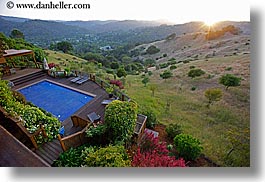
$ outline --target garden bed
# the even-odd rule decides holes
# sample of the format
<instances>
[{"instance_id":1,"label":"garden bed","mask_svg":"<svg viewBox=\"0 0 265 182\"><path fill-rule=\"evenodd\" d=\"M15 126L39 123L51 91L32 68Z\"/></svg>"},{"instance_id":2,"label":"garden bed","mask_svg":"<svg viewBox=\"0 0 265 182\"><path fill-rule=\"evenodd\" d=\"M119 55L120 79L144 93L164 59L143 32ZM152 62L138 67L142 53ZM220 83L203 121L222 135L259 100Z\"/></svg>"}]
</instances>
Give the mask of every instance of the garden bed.
<instances>
[{"instance_id":1,"label":"garden bed","mask_svg":"<svg viewBox=\"0 0 265 182\"><path fill-rule=\"evenodd\" d=\"M203 154L201 154L200 157L193 161L187 161L186 165L190 167L220 167L219 165L214 162L206 156ZM165 132L166 126L162 124L157 124L153 130L159 132L159 136L158 137L160 141L163 141L167 143L168 144L173 144L173 140L168 137L166 131Z\"/></svg>"}]
</instances>

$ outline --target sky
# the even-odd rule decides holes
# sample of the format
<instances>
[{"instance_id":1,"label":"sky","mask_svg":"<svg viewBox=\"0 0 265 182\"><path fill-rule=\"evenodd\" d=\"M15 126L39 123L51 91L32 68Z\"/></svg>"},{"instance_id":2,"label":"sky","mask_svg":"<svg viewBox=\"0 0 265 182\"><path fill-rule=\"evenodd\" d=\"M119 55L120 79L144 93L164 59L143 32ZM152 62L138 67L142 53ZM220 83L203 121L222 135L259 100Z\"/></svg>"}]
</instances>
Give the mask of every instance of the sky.
<instances>
[{"instance_id":1,"label":"sky","mask_svg":"<svg viewBox=\"0 0 265 182\"><path fill-rule=\"evenodd\" d=\"M7 9L7 4L10 0L5 0L1 0L0 9L0 14L9 16L22 17L34 19L53 20L85 20L83 21L92 20L166 20L176 24L194 21L202 21L212 23L218 21L230 20L233 21L250 21L250 3L246 0L237 1L233 0L166 0L130 0L132 1L124 0L12 0L15 5L12 9ZM51 3L51 1L55 4L62 1L66 4L70 3L75 4L89 4L91 9L67 9L61 10L49 9L17 9L15 4L24 3L26 4L31 3L39 4L39 1L43 4Z\"/></svg>"}]
</instances>

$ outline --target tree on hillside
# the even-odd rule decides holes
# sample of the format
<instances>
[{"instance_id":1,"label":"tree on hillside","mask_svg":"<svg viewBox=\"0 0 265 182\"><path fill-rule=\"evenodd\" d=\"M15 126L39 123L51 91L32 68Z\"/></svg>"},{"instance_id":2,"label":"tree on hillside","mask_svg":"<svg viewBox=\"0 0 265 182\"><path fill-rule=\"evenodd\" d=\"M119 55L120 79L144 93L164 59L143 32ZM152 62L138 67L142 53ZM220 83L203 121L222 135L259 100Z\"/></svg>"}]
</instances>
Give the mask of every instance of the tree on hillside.
<instances>
[{"instance_id":1,"label":"tree on hillside","mask_svg":"<svg viewBox=\"0 0 265 182\"><path fill-rule=\"evenodd\" d=\"M229 87L234 86L239 86L241 81L241 78L234 76L236 75L229 74L225 74L227 75L223 75L219 80L219 83L225 86L226 86L226 91Z\"/></svg>"},{"instance_id":2,"label":"tree on hillside","mask_svg":"<svg viewBox=\"0 0 265 182\"><path fill-rule=\"evenodd\" d=\"M0 57L2 57L4 53L5 50L8 49L8 46L2 38L0 36Z\"/></svg>"},{"instance_id":3,"label":"tree on hillside","mask_svg":"<svg viewBox=\"0 0 265 182\"><path fill-rule=\"evenodd\" d=\"M152 96L153 98L155 94L155 90L156 91L158 87L157 84L151 84L150 83L149 88L152 92Z\"/></svg>"},{"instance_id":4,"label":"tree on hillside","mask_svg":"<svg viewBox=\"0 0 265 182\"><path fill-rule=\"evenodd\" d=\"M160 48L159 50L156 46L152 45L151 46L147 48L146 53L149 54L154 54L160 52Z\"/></svg>"},{"instance_id":5,"label":"tree on hillside","mask_svg":"<svg viewBox=\"0 0 265 182\"><path fill-rule=\"evenodd\" d=\"M113 69L118 69L119 67L119 63L115 61L116 62L111 62L110 66L112 70Z\"/></svg>"},{"instance_id":6,"label":"tree on hillside","mask_svg":"<svg viewBox=\"0 0 265 182\"><path fill-rule=\"evenodd\" d=\"M90 52L86 53L83 57L85 59L89 61L93 61L92 60L99 62L102 62L103 58L104 59L102 55L95 53Z\"/></svg>"},{"instance_id":7,"label":"tree on hillside","mask_svg":"<svg viewBox=\"0 0 265 182\"><path fill-rule=\"evenodd\" d=\"M208 107L215 102L221 100L222 96L222 92L221 89L217 88L209 88L211 89L207 89L205 92L205 96L208 100L208 102L207 107Z\"/></svg>"},{"instance_id":8,"label":"tree on hillside","mask_svg":"<svg viewBox=\"0 0 265 182\"><path fill-rule=\"evenodd\" d=\"M173 73L171 71L167 70L166 70L161 74L160 75L161 78L166 80L167 79L173 76Z\"/></svg>"},{"instance_id":9,"label":"tree on hillside","mask_svg":"<svg viewBox=\"0 0 265 182\"><path fill-rule=\"evenodd\" d=\"M188 76L193 78L196 77L200 76L206 73L202 70L200 69L192 69L188 72Z\"/></svg>"},{"instance_id":10,"label":"tree on hillside","mask_svg":"<svg viewBox=\"0 0 265 182\"><path fill-rule=\"evenodd\" d=\"M144 60L144 66L149 67L156 65L155 64L155 60L151 59L148 59Z\"/></svg>"},{"instance_id":11,"label":"tree on hillside","mask_svg":"<svg viewBox=\"0 0 265 182\"><path fill-rule=\"evenodd\" d=\"M127 75L127 74L123 66L121 67L117 70L117 75L119 78L123 76L126 77Z\"/></svg>"},{"instance_id":12,"label":"tree on hillside","mask_svg":"<svg viewBox=\"0 0 265 182\"><path fill-rule=\"evenodd\" d=\"M66 41L61 41L63 42L58 42L56 46L58 50L60 50L64 52L65 53L67 53L73 50L73 47L71 43Z\"/></svg>"},{"instance_id":13,"label":"tree on hillside","mask_svg":"<svg viewBox=\"0 0 265 182\"><path fill-rule=\"evenodd\" d=\"M21 31L17 29L13 29L11 32L10 37L13 38L17 39L18 38L24 39L24 35L22 31L21 33Z\"/></svg>"},{"instance_id":14,"label":"tree on hillside","mask_svg":"<svg viewBox=\"0 0 265 182\"><path fill-rule=\"evenodd\" d=\"M142 81L142 82L146 88L146 84L151 80L149 78L145 76Z\"/></svg>"},{"instance_id":15,"label":"tree on hillside","mask_svg":"<svg viewBox=\"0 0 265 182\"><path fill-rule=\"evenodd\" d=\"M122 58L122 62L125 63L131 63L132 62L132 58L126 55L125 54Z\"/></svg>"}]
</instances>

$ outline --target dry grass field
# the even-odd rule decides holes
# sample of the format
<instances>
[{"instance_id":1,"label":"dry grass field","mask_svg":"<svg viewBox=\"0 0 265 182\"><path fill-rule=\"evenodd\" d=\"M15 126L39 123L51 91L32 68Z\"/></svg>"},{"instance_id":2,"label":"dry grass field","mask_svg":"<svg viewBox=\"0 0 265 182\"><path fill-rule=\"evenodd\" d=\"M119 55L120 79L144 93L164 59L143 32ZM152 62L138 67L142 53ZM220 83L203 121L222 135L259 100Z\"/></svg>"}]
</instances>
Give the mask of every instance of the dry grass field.
<instances>
[{"instance_id":1,"label":"dry grass field","mask_svg":"<svg viewBox=\"0 0 265 182\"><path fill-rule=\"evenodd\" d=\"M250 53L249 36L241 35L237 36L227 35L220 39L209 41L202 40L203 35L199 34L196 41L192 38L193 34L178 37L175 41L165 44L165 40L153 43L161 50L153 56L143 55L147 58L155 58L162 54L167 54L167 56L157 60L158 63L163 62L173 57L180 62L176 64L177 68L171 71L174 76L164 81L159 75L165 70L169 70L169 67L162 69L149 68L153 74L149 76L150 80L146 88L143 83L141 75L132 76L128 76L126 90L131 97L138 102L141 108L147 108L155 112L160 123L167 125L171 123L179 123L182 127L184 133L190 134L199 139L202 143L204 148L203 153L219 165L224 166L250 166L250 99ZM211 88L220 88L223 94L222 99L207 108L207 100L204 94L205 90ZM241 78L241 85L236 87L230 87L226 90L224 86L219 83L219 78L225 74L232 74ZM191 66L205 71L204 75L193 78L187 77ZM154 98L149 86L154 83L157 87ZM183 50L173 51L182 47L186 44L188 50ZM182 60L190 59L187 63L183 63ZM199 55L195 60L192 55ZM143 46L148 47L150 44Z\"/></svg>"}]
</instances>

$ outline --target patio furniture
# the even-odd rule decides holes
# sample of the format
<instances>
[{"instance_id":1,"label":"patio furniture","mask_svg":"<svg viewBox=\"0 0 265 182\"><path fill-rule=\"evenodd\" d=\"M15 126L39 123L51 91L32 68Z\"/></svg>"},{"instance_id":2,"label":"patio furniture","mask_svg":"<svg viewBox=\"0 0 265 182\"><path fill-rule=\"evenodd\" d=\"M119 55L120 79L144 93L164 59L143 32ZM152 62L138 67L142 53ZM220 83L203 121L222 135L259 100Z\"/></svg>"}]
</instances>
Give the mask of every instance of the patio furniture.
<instances>
[{"instance_id":1,"label":"patio furniture","mask_svg":"<svg viewBox=\"0 0 265 182\"><path fill-rule=\"evenodd\" d=\"M100 119L101 117L97 114L94 112L91 113L87 115L88 118L92 123L96 121L100 121Z\"/></svg>"},{"instance_id":2,"label":"patio furniture","mask_svg":"<svg viewBox=\"0 0 265 182\"><path fill-rule=\"evenodd\" d=\"M113 101L116 100L120 99L118 97L114 98L116 97L108 99L102 101L101 104L106 105L107 105Z\"/></svg>"},{"instance_id":3,"label":"patio furniture","mask_svg":"<svg viewBox=\"0 0 265 182\"><path fill-rule=\"evenodd\" d=\"M11 68L10 71L11 74L16 74L16 69L15 68Z\"/></svg>"},{"instance_id":4,"label":"patio furniture","mask_svg":"<svg viewBox=\"0 0 265 182\"><path fill-rule=\"evenodd\" d=\"M109 103L113 101L114 100L104 100L100 103L104 105L108 105Z\"/></svg>"},{"instance_id":5,"label":"patio furniture","mask_svg":"<svg viewBox=\"0 0 265 182\"><path fill-rule=\"evenodd\" d=\"M80 76L79 76L69 81L73 82L73 83L78 81L82 79L84 77Z\"/></svg>"},{"instance_id":6,"label":"patio furniture","mask_svg":"<svg viewBox=\"0 0 265 182\"><path fill-rule=\"evenodd\" d=\"M81 79L76 82L77 84L81 84L89 80L89 78L87 77L85 77Z\"/></svg>"}]
</instances>

